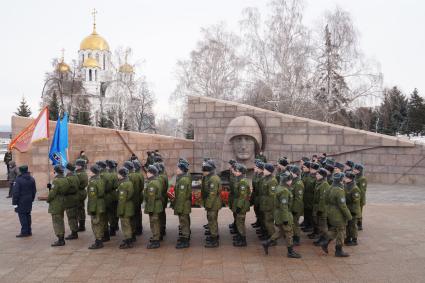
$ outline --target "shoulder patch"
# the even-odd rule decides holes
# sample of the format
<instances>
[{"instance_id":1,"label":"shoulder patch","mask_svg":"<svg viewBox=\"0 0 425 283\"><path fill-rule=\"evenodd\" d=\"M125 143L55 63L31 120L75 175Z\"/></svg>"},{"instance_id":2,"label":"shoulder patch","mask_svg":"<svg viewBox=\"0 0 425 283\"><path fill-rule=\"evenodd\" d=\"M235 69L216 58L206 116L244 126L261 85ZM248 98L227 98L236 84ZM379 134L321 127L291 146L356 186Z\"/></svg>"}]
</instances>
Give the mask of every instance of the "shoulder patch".
<instances>
[{"instance_id":1,"label":"shoulder patch","mask_svg":"<svg viewBox=\"0 0 425 283\"><path fill-rule=\"evenodd\" d=\"M247 188L245 186L241 186L240 188L241 190L245 190Z\"/></svg>"},{"instance_id":2,"label":"shoulder patch","mask_svg":"<svg viewBox=\"0 0 425 283\"><path fill-rule=\"evenodd\" d=\"M340 200L341 203L345 203L346 201L345 197L341 197Z\"/></svg>"},{"instance_id":3,"label":"shoulder patch","mask_svg":"<svg viewBox=\"0 0 425 283\"><path fill-rule=\"evenodd\" d=\"M151 187L147 190L149 190L149 192L154 192L155 188L153 187Z\"/></svg>"},{"instance_id":4,"label":"shoulder patch","mask_svg":"<svg viewBox=\"0 0 425 283\"><path fill-rule=\"evenodd\" d=\"M281 202L282 204L286 204L287 203L287 199L286 198L282 198Z\"/></svg>"},{"instance_id":5,"label":"shoulder patch","mask_svg":"<svg viewBox=\"0 0 425 283\"><path fill-rule=\"evenodd\" d=\"M355 197L359 197L359 193L356 192L354 195Z\"/></svg>"},{"instance_id":6,"label":"shoulder patch","mask_svg":"<svg viewBox=\"0 0 425 283\"><path fill-rule=\"evenodd\" d=\"M180 185L180 189L182 189L182 190L186 187L184 185Z\"/></svg>"},{"instance_id":7,"label":"shoulder patch","mask_svg":"<svg viewBox=\"0 0 425 283\"><path fill-rule=\"evenodd\" d=\"M214 188L214 184L212 182L210 185L210 188Z\"/></svg>"}]
</instances>

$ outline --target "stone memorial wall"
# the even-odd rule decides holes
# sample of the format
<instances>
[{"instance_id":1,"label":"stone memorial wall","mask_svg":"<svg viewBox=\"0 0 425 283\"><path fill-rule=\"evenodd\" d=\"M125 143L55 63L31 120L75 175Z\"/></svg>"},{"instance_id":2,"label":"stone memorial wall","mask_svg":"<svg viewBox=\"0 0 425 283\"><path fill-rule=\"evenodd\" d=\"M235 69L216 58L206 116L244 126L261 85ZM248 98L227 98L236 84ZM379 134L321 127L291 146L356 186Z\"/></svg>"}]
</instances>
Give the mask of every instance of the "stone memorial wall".
<instances>
[{"instance_id":1,"label":"stone memorial wall","mask_svg":"<svg viewBox=\"0 0 425 283\"><path fill-rule=\"evenodd\" d=\"M351 160L363 163L366 167L366 174L371 182L391 184L397 183L408 184L425 184L425 147L421 144L416 144L408 140L318 121L284 114L237 103L204 97L190 96L188 100L188 108L187 119L194 127L194 150L195 170L199 171L204 157L216 159L218 169L226 169L228 159L237 159L252 168L252 159L244 160L248 157L252 158L253 151L263 150L269 161L275 163L279 157L286 156L293 161L297 161L302 157L324 152L342 162Z\"/></svg>"}]
</instances>

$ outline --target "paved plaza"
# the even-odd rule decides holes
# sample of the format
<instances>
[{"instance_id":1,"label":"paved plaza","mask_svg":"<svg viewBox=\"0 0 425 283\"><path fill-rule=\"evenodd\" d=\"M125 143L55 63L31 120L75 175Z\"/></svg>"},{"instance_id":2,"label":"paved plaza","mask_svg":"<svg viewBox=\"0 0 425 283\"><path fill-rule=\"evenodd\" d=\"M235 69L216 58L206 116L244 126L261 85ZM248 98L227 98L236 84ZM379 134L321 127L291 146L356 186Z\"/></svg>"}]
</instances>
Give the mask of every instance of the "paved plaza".
<instances>
[{"instance_id":1,"label":"paved plaza","mask_svg":"<svg viewBox=\"0 0 425 283\"><path fill-rule=\"evenodd\" d=\"M282 239L277 247L272 247L269 256L265 256L253 229L248 227L248 248L236 248L232 246L231 236L227 227L231 220L231 214L228 209L221 209L219 216L221 240L219 249L204 249L203 244L203 225L206 221L204 209L194 209L192 215L192 247L185 250L174 249L177 231L177 219L169 208L167 222L167 236L158 250L147 250L145 246L150 235L147 217L143 216L145 232L143 236L139 238L134 248L129 250L119 250L118 246L123 237L121 233L106 244L104 249L93 251L86 249L94 241L91 230L79 234L81 239L67 242L65 247L53 248L49 246L54 239L50 217L45 202L35 201L33 213L33 237L18 240L15 236L19 231L19 224L9 200L5 198L7 189L0 189L0 282L173 282L369 282L425 282L425 193L421 187L371 185L368 191L368 204L365 211L364 231L360 232L358 247L345 247L352 257L342 259L333 257L333 246L328 256L312 244L312 240L302 237L302 247L296 247L303 257L299 260L286 258L286 249ZM254 220L252 210L247 219L248 226Z\"/></svg>"}]
</instances>

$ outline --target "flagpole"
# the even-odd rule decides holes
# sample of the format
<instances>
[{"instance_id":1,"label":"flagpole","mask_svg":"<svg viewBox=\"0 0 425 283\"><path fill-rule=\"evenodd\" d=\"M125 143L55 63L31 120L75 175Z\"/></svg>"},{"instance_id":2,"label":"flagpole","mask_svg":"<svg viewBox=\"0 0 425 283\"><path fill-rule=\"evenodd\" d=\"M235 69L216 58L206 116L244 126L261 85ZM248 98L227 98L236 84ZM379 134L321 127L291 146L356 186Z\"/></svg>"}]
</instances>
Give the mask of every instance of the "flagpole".
<instances>
[{"instance_id":1,"label":"flagpole","mask_svg":"<svg viewBox=\"0 0 425 283\"><path fill-rule=\"evenodd\" d=\"M50 132L47 139L48 150L47 153L48 151L47 158L47 164L48 172L47 170L48 178L48 183L52 182L51 181L50 174L50 156L49 158L50 150Z\"/></svg>"}]
</instances>

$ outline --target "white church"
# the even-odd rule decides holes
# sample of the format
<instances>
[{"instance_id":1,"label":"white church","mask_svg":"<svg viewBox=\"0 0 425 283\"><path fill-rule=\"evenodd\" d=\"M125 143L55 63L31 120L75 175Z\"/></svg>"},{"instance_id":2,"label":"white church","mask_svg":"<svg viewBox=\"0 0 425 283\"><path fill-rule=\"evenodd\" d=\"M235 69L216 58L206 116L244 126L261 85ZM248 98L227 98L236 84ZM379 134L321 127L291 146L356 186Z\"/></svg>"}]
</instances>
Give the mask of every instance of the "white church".
<instances>
[{"instance_id":1,"label":"white church","mask_svg":"<svg viewBox=\"0 0 425 283\"><path fill-rule=\"evenodd\" d=\"M77 66L74 66L73 74L69 65L65 62L63 54L56 67L56 71L64 84L61 88L64 94L61 98L65 106L72 104L72 99L77 99L82 97L87 98L90 103L90 110L92 123L95 124L98 119L101 108L104 110L108 109L112 104L117 103L115 98L118 91L124 95L130 95L129 87L134 78L134 70L133 66L127 63L127 54L125 57L125 63L117 68L113 66L110 48L108 42L101 36L97 33L95 20L96 10L92 12L94 20L92 33L83 39L80 44L78 55ZM74 86L76 81L80 86L77 91L69 90L70 80ZM68 91L64 91L65 87Z\"/></svg>"}]
</instances>

